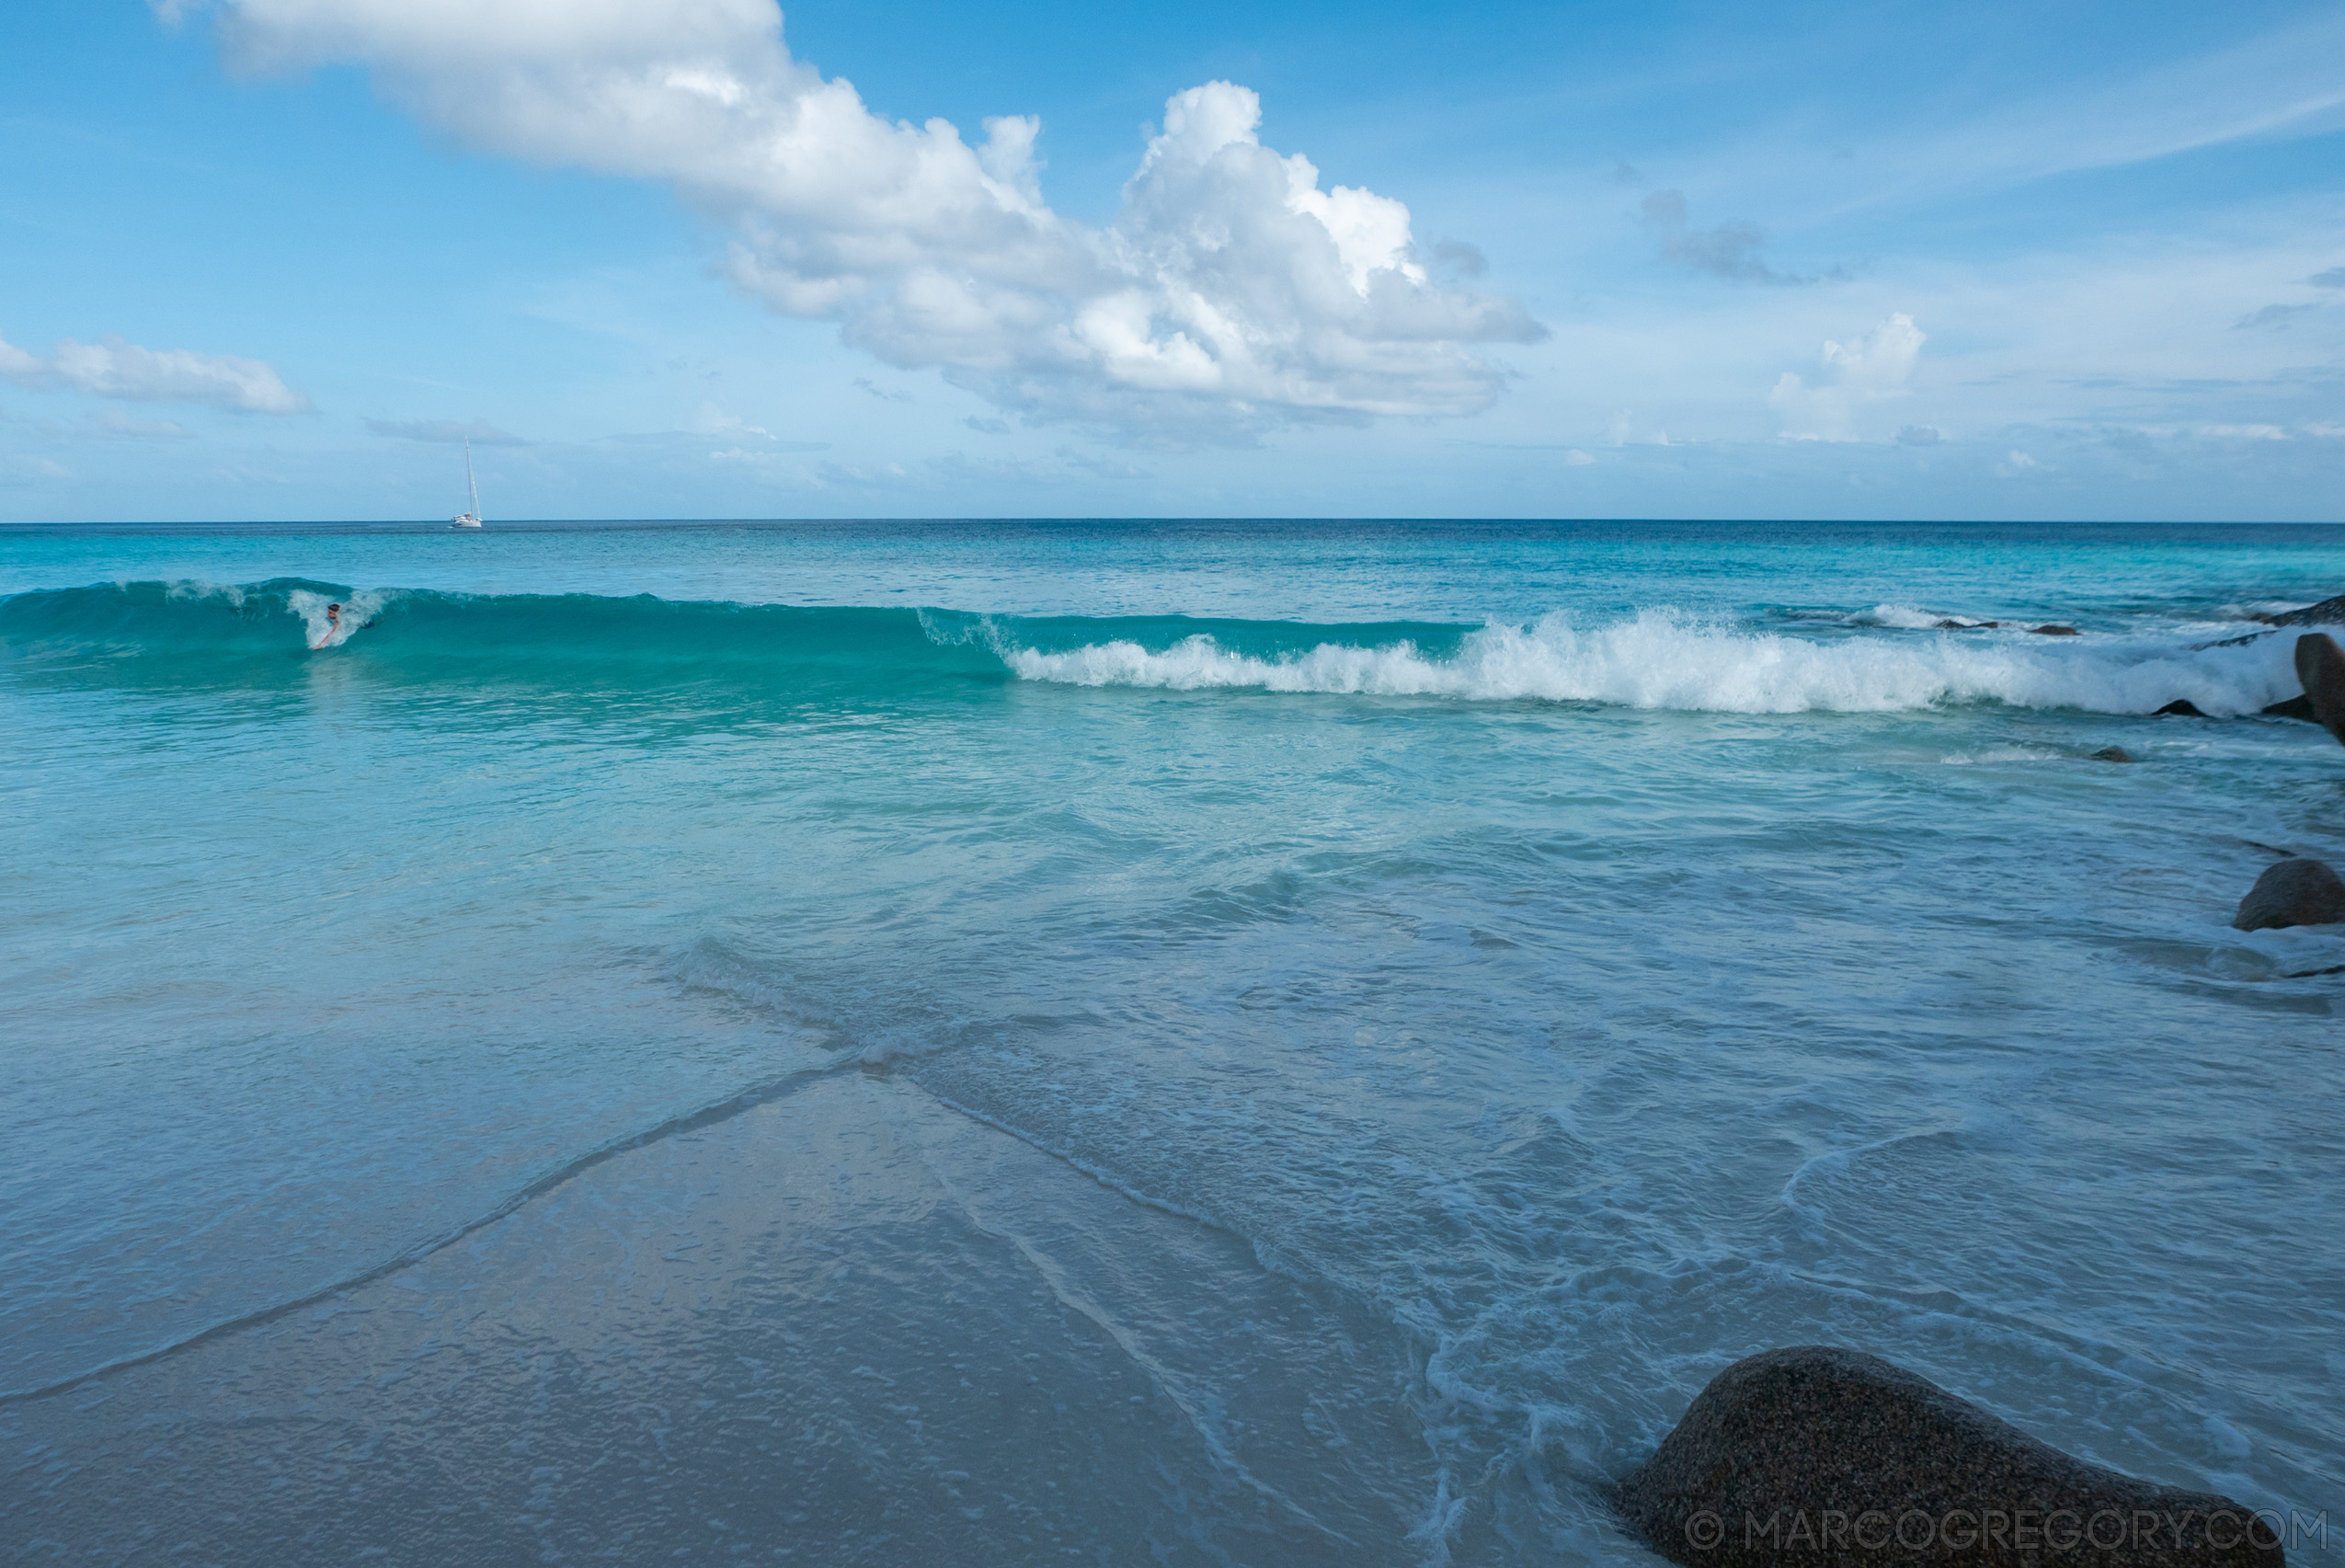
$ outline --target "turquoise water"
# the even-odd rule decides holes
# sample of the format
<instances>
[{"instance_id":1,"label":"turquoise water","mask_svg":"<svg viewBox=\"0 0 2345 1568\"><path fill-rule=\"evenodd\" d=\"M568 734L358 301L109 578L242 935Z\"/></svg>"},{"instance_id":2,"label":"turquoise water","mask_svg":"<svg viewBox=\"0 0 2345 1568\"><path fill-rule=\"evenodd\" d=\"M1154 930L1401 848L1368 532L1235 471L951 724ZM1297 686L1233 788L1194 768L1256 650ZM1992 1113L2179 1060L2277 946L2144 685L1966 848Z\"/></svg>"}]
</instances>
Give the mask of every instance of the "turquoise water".
<instances>
[{"instance_id":1,"label":"turquoise water","mask_svg":"<svg viewBox=\"0 0 2345 1568\"><path fill-rule=\"evenodd\" d=\"M2257 713L2295 691L2288 644L2246 617L2345 590L2345 529L1233 523L888 524L0 531L0 862L6 1144L0 1173L0 1540L27 1560L487 1562L664 1556L845 1562L1526 1562L1643 1561L1603 1505L1715 1369L1759 1347L1827 1340L1889 1355L2075 1453L2260 1505L2345 1508L2339 986L2332 931L2232 932L2235 902L2278 850L2345 856L2345 753L2319 728Z\"/></svg>"}]
</instances>

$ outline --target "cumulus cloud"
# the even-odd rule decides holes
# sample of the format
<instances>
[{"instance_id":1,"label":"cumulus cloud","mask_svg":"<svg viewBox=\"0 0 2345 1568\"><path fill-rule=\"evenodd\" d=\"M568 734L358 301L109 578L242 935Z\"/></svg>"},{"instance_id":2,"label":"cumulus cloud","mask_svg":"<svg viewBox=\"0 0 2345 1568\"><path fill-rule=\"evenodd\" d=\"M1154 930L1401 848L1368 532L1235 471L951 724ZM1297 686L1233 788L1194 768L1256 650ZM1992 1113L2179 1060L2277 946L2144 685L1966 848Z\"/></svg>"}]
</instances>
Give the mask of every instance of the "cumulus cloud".
<instances>
[{"instance_id":1,"label":"cumulus cloud","mask_svg":"<svg viewBox=\"0 0 2345 1568\"><path fill-rule=\"evenodd\" d=\"M1856 411L1867 405L1908 395L1907 383L1926 338L1908 314L1893 314L1869 334L1847 346L1829 339L1823 344L1818 384L1809 385L1802 375L1786 371L1769 395L1769 404L1777 409L1785 439L1837 441L1854 441L1853 423Z\"/></svg>"},{"instance_id":2,"label":"cumulus cloud","mask_svg":"<svg viewBox=\"0 0 2345 1568\"><path fill-rule=\"evenodd\" d=\"M527 444L523 440L479 418L468 422L450 420L390 420L369 418L364 421L368 429L377 436L438 444L458 444L467 441L481 446L520 446Z\"/></svg>"},{"instance_id":3,"label":"cumulus cloud","mask_svg":"<svg viewBox=\"0 0 2345 1568\"><path fill-rule=\"evenodd\" d=\"M309 396L287 387L275 370L264 361L228 355L209 355L184 349L156 351L109 336L94 344L62 338L46 359L0 340L0 380L38 391L66 390L120 400L192 403L240 413L302 414L314 411Z\"/></svg>"},{"instance_id":4,"label":"cumulus cloud","mask_svg":"<svg viewBox=\"0 0 2345 1568\"><path fill-rule=\"evenodd\" d=\"M1914 446L1938 445L1942 440L1940 431L1933 426L1909 424L1901 428L1894 439L1900 444Z\"/></svg>"},{"instance_id":5,"label":"cumulus cloud","mask_svg":"<svg viewBox=\"0 0 2345 1568\"><path fill-rule=\"evenodd\" d=\"M1310 160L1261 145L1257 95L1224 81L1174 95L1111 224L1099 229L1060 216L1042 198L1035 118L990 118L975 145L941 118L915 125L873 115L846 79L829 79L788 52L773 0L219 0L219 29L233 61L258 71L342 62L365 65L393 99L476 148L666 183L734 231L726 271L739 287L785 315L838 320L848 341L900 368L932 368L1011 411L1159 429L1231 433L1287 419L1470 414L1493 400L1504 375L1473 348L1544 335L1514 301L1435 283L1420 258L1405 205L1357 187L1323 188Z\"/></svg>"}]
</instances>

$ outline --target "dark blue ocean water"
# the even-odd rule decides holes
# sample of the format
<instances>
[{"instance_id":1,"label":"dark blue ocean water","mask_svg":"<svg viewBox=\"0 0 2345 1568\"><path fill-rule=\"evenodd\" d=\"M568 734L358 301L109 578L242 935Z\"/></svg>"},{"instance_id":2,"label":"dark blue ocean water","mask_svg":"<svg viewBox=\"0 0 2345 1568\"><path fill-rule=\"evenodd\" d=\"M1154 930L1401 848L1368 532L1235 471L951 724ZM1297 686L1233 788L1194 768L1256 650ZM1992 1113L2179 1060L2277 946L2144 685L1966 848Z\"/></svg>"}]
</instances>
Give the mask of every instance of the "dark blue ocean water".
<instances>
[{"instance_id":1,"label":"dark blue ocean water","mask_svg":"<svg viewBox=\"0 0 2345 1568\"><path fill-rule=\"evenodd\" d=\"M2345 855L2345 753L2319 728L2257 713L2295 691L2289 643L2248 617L2345 591L2345 530L1579 524L982 523L0 530L0 1547L29 1561L1029 1562L1467 1563L1644 1561L1603 1505L1715 1369L1756 1348L1824 1340L1886 1354L2072 1451L2143 1475L2345 1517L2342 976L2333 931L2233 932L2236 901L2277 852Z\"/></svg>"}]
</instances>

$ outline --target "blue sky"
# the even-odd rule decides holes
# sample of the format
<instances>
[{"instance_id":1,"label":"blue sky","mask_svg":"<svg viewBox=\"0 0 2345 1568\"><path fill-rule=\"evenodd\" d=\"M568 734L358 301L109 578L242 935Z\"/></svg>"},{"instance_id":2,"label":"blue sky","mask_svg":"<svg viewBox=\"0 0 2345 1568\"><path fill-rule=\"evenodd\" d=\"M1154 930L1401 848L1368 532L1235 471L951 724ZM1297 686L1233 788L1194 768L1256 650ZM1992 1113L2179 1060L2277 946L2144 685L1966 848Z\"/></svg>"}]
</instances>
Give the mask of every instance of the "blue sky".
<instances>
[{"instance_id":1,"label":"blue sky","mask_svg":"<svg viewBox=\"0 0 2345 1568\"><path fill-rule=\"evenodd\" d=\"M780 13L761 0L138 0L12 7L0 49L0 519L399 518L447 515L462 502L461 432L475 431L486 514L512 518L1206 514L2339 520L2345 510L2345 12L2333 6L1017 6L823 3Z\"/></svg>"}]
</instances>

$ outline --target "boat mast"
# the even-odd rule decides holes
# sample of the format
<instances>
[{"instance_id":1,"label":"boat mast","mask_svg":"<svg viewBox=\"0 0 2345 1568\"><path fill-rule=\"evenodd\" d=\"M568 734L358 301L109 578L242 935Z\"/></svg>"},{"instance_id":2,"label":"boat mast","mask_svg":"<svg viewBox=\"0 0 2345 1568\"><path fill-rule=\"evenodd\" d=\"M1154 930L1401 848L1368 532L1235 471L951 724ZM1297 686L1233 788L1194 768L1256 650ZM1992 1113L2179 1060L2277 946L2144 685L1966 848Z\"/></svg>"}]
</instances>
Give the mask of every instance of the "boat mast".
<instances>
[{"instance_id":1,"label":"boat mast","mask_svg":"<svg viewBox=\"0 0 2345 1568\"><path fill-rule=\"evenodd\" d=\"M469 436L464 441L466 463L468 493L470 503L468 515L477 519L479 514L476 485L470 452Z\"/></svg>"}]
</instances>

